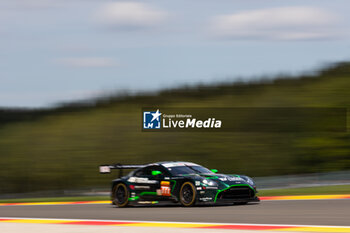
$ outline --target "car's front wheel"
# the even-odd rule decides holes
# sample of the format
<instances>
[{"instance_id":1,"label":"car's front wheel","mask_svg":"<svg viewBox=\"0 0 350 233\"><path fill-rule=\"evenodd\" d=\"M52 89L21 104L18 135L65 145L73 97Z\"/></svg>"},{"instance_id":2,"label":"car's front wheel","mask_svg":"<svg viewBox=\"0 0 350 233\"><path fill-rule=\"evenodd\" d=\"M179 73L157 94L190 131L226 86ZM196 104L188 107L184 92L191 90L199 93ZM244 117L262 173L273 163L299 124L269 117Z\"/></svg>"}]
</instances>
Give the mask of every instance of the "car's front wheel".
<instances>
[{"instance_id":1,"label":"car's front wheel","mask_svg":"<svg viewBox=\"0 0 350 233\"><path fill-rule=\"evenodd\" d=\"M118 183L113 189L113 203L119 207L126 207L129 203L129 192L125 184L123 183Z\"/></svg>"},{"instance_id":2,"label":"car's front wheel","mask_svg":"<svg viewBox=\"0 0 350 233\"><path fill-rule=\"evenodd\" d=\"M180 193L180 202L183 206L187 207L194 206L196 201L197 194L196 193L195 186L190 182L186 182L181 186Z\"/></svg>"}]
</instances>

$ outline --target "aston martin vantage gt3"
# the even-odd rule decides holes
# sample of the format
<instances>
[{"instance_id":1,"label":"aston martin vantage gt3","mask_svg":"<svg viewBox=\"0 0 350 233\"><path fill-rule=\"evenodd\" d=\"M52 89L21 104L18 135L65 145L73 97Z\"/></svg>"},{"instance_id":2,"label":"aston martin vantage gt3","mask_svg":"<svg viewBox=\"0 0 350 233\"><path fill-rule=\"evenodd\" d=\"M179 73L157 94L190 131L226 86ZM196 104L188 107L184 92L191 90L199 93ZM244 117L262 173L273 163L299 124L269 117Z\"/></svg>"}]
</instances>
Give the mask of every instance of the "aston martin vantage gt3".
<instances>
[{"instance_id":1,"label":"aston martin vantage gt3","mask_svg":"<svg viewBox=\"0 0 350 233\"><path fill-rule=\"evenodd\" d=\"M112 203L119 207L124 207L135 204L151 204L168 201L174 203L179 203L183 206L188 207L204 203L211 204L222 203L241 204L245 204L249 202L259 202L259 198L256 196L257 192L256 186L252 178L244 175L230 174L218 174L216 169L208 169L195 163L187 162L170 161L168 162L160 162L144 165L123 165L119 164L105 165L100 165L100 173L110 173L112 169L119 169L122 174L122 169L135 169L125 176L120 174L120 178L113 180L111 188L111 195Z\"/></svg>"}]
</instances>

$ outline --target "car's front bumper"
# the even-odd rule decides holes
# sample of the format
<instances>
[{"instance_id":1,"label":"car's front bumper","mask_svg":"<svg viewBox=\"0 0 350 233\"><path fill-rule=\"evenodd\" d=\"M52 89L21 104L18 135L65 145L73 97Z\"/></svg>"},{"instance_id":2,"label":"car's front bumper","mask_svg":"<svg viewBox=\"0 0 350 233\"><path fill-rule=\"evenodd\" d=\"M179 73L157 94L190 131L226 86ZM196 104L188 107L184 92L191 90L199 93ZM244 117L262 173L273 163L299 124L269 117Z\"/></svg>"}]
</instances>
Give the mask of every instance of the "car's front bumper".
<instances>
[{"instance_id":1,"label":"car's front bumper","mask_svg":"<svg viewBox=\"0 0 350 233\"><path fill-rule=\"evenodd\" d=\"M233 203L238 202L236 203L243 202L259 202L260 200L256 195L257 191L254 189L248 186L236 186L224 189L220 189L212 187L213 188L207 189L209 188L197 190L198 197L198 201L200 202L213 203Z\"/></svg>"}]
</instances>

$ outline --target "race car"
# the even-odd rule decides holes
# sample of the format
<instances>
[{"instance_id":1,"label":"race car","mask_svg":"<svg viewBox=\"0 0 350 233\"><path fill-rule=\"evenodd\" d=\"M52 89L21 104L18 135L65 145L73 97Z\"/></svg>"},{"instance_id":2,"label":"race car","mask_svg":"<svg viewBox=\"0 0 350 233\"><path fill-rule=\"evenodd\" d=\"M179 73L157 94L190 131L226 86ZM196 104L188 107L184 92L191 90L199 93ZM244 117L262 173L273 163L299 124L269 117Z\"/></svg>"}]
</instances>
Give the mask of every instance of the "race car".
<instances>
[{"instance_id":1,"label":"race car","mask_svg":"<svg viewBox=\"0 0 350 233\"><path fill-rule=\"evenodd\" d=\"M111 173L111 169L119 169L120 173L119 178L112 181L111 198L113 204L119 207L124 207L135 204L151 204L165 202L180 203L182 206L187 207L205 203L210 204L222 203L241 204L245 204L249 202L259 202L259 198L256 196L257 192L256 186L254 182L250 177L243 175L232 175L218 174L216 169L208 169L195 163L175 161L168 161L166 162L160 162L144 165L123 165L119 164L105 165L101 165L99 168L101 174ZM126 176L122 176L123 169L135 169Z\"/></svg>"}]
</instances>

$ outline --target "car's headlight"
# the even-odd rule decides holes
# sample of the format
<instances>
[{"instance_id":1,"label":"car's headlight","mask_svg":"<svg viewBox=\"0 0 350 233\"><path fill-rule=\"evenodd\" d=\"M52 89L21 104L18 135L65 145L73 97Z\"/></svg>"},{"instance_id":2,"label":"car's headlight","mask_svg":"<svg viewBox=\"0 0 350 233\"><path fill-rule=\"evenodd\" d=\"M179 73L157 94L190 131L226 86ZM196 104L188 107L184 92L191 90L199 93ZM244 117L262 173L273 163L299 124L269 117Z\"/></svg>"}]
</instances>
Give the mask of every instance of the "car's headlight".
<instances>
[{"instance_id":1,"label":"car's headlight","mask_svg":"<svg viewBox=\"0 0 350 233\"><path fill-rule=\"evenodd\" d=\"M205 179L201 182L204 184L210 186L215 186L217 183L213 181Z\"/></svg>"},{"instance_id":2,"label":"car's headlight","mask_svg":"<svg viewBox=\"0 0 350 233\"><path fill-rule=\"evenodd\" d=\"M248 183L253 186L255 186L255 182L253 181L254 180L247 176L244 176L244 178L247 182Z\"/></svg>"}]
</instances>

